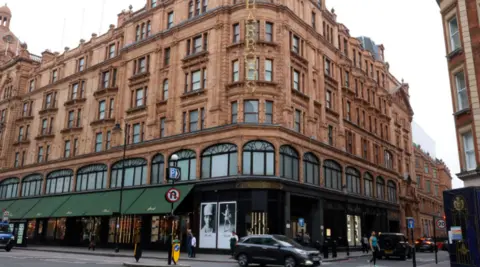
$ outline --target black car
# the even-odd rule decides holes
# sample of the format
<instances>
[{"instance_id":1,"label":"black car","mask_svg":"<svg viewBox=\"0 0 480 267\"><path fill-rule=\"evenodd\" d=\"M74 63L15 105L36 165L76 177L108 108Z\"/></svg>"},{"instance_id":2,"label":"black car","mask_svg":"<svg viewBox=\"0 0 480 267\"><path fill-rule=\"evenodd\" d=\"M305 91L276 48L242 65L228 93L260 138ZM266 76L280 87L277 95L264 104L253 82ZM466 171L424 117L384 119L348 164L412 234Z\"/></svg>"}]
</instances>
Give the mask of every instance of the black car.
<instances>
[{"instance_id":1,"label":"black car","mask_svg":"<svg viewBox=\"0 0 480 267\"><path fill-rule=\"evenodd\" d=\"M419 252L426 251L434 252L435 248L435 243L433 239L431 238L421 238L415 241L415 245L416 251L421 251Z\"/></svg>"},{"instance_id":2,"label":"black car","mask_svg":"<svg viewBox=\"0 0 480 267\"><path fill-rule=\"evenodd\" d=\"M241 267L245 267L251 264L260 264L261 266L272 265L284 265L285 267L308 266L321 266L321 258L318 250L304 247L296 242L294 240L282 235L252 235L243 238L238 242L235 251L234 256Z\"/></svg>"},{"instance_id":3,"label":"black car","mask_svg":"<svg viewBox=\"0 0 480 267\"><path fill-rule=\"evenodd\" d=\"M380 250L377 256L380 258L384 257L388 259L390 257L400 257L403 261L411 257L412 253L412 246L408 243L407 239L404 234L400 233L380 233L378 237L379 247L380 245Z\"/></svg>"}]
</instances>

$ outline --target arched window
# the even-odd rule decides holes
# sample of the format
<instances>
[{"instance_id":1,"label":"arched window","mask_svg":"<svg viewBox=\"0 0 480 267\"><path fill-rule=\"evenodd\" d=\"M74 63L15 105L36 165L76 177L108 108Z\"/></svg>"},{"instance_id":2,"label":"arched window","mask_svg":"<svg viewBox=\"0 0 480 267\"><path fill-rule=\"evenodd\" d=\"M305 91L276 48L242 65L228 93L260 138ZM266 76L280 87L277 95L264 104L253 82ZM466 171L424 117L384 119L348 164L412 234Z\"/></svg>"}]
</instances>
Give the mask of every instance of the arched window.
<instances>
[{"instance_id":1,"label":"arched window","mask_svg":"<svg viewBox=\"0 0 480 267\"><path fill-rule=\"evenodd\" d=\"M19 178L7 178L0 183L0 199L6 199L13 198L17 197L18 193Z\"/></svg>"},{"instance_id":2,"label":"arched window","mask_svg":"<svg viewBox=\"0 0 480 267\"><path fill-rule=\"evenodd\" d=\"M23 178L22 183L22 196L24 197L33 196L37 196L41 194L42 193L43 179L42 175L38 174L32 174Z\"/></svg>"},{"instance_id":3,"label":"arched window","mask_svg":"<svg viewBox=\"0 0 480 267\"><path fill-rule=\"evenodd\" d=\"M398 202L397 201L396 184L392 181L388 181L387 185L388 201L394 203Z\"/></svg>"},{"instance_id":4,"label":"arched window","mask_svg":"<svg viewBox=\"0 0 480 267\"><path fill-rule=\"evenodd\" d=\"M194 151L190 150L182 150L174 153L175 154L179 157L178 161L177 162L177 167L179 167L181 172L181 178L179 178L183 181L190 180L195 180L196 178L196 155ZM170 156L169 165L173 167L173 162Z\"/></svg>"},{"instance_id":5,"label":"arched window","mask_svg":"<svg viewBox=\"0 0 480 267\"><path fill-rule=\"evenodd\" d=\"M319 176L320 166L318 158L312 153L305 153L303 158L303 162L304 182L307 183L319 185L320 181Z\"/></svg>"},{"instance_id":6,"label":"arched window","mask_svg":"<svg viewBox=\"0 0 480 267\"><path fill-rule=\"evenodd\" d=\"M377 199L384 200L385 200L385 182L383 178L379 176L378 176L376 180L376 189Z\"/></svg>"},{"instance_id":7,"label":"arched window","mask_svg":"<svg viewBox=\"0 0 480 267\"><path fill-rule=\"evenodd\" d=\"M81 191L97 190L106 188L107 178L107 165L103 164L94 164L92 165L84 166L77 171L76 179L76 191L80 192Z\"/></svg>"},{"instance_id":8,"label":"arched window","mask_svg":"<svg viewBox=\"0 0 480 267\"><path fill-rule=\"evenodd\" d=\"M298 154L295 149L288 145L284 145L280 147L280 177L286 178L299 181L299 158Z\"/></svg>"},{"instance_id":9,"label":"arched window","mask_svg":"<svg viewBox=\"0 0 480 267\"><path fill-rule=\"evenodd\" d=\"M190 0L188 6L189 4L189 9L188 18L192 18L193 17L194 7L193 0Z\"/></svg>"},{"instance_id":10,"label":"arched window","mask_svg":"<svg viewBox=\"0 0 480 267\"><path fill-rule=\"evenodd\" d=\"M364 175L364 190L365 196L369 197L373 197L373 178L371 174L367 172Z\"/></svg>"},{"instance_id":11,"label":"arched window","mask_svg":"<svg viewBox=\"0 0 480 267\"><path fill-rule=\"evenodd\" d=\"M149 21L147 21L147 28L146 37L149 37L151 34L151 22Z\"/></svg>"},{"instance_id":12,"label":"arched window","mask_svg":"<svg viewBox=\"0 0 480 267\"><path fill-rule=\"evenodd\" d=\"M255 141L251 141L245 144L243 148L243 174L248 175L254 175L271 176L275 175L275 150L272 144L260 140Z\"/></svg>"},{"instance_id":13,"label":"arched window","mask_svg":"<svg viewBox=\"0 0 480 267\"><path fill-rule=\"evenodd\" d=\"M389 151L385 150L384 153L384 159L385 167L389 169L393 169L393 157L391 153Z\"/></svg>"},{"instance_id":14,"label":"arched window","mask_svg":"<svg viewBox=\"0 0 480 267\"><path fill-rule=\"evenodd\" d=\"M136 27L136 41L139 41L140 39L140 33L141 35L140 31L140 27L138 24Z\"/></svg>"},{"instance_id":15,"label":"arched window","mask_svg":"<svg viewBox=\"0 0 480 267\"><path fill-rule=\"evenodd\" d=\"M71 191L72 190L73 180L73 171L69 169L63 169L65 170L60 170L54 171L52 172L47 175L46 186L46 194L56 194L67 193Z\"/></svg>"},{"instance_id":16,"label":"arched window","mask_svg":"<svg viewBox=\"0 0 480 267\"><path fill-rule=\"evenodd\" d=\"M167 100L168 99L169 83L168 79L165 79L163 82L163 100Z\"/></svg>"},{"instance_id":17,"label":"arched window","mask_svg":"<svg viewBox=\"0 0 480 267\"><path fill-rule=\"evenodd\" d=\"M354 168L350 167L347 167L346 170L346 179L348 191L349 193L360 194L360 172Z\"/></svg>"},{"instance_id":18,"label":"arched window","mask_svg":"<svg viewBox=\"0 0 480 267\"><path fill-rule=\"evenodd\" d=\"M158 154L153 157L152 161L151 172L151 184L159 184L163 183L164 179L165 162L164 157L162 154Z\"/></svg>"},{"instance_id":19,"label":"arched window","mask_svg":"<svg viewBox=\"0 0 480 267\"><path fill-rule=\"evenodd\" d=\"M115 163L111 168L111 176L110 187L112 188L121 187L122 177L122 171L125 167L124 186L137 186L146 184L147 170L147 160L140 158L133 158L131 159L126 159L123 161L121 160ZM126 165L123 167L123 162Z\"/></svg>"},{"instance_id":20,"label":"arched window","mask_svg":"<svg viewBox=\"0 0 480 267\"><path fill-rule=\"evenodd\" d=\"M332 160L325 160L324 163L324 170L325 186L332 189L341 190L342 188L342 169L340 165L336 162Z\"/></svg>"},{"instance_id":21,"label":"arched window","mask_svg":"<svg viewBox=\"0 0 480 267\"><path fill-rule=\"evenodd\" d=\"M224 177L229 176L238 175L237 160L238 156L236 144L226 144L220 144L208 147L202 154L202 164L201 168L202 178Z\"/></svg>"}]
</instances>

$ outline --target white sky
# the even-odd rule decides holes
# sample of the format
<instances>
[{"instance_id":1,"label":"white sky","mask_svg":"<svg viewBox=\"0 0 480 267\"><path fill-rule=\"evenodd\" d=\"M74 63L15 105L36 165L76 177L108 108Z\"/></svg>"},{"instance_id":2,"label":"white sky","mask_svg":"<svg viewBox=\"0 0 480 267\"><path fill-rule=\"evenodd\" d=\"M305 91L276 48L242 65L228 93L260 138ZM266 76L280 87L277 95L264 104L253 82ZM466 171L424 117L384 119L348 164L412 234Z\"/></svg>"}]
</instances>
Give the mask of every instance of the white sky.
<instances>
[{"instance_id":1,"label":"white sky","mask_svg":"<svg viewBox=\"0 0 480 267\"><path fill-rule=\"evenodd\" d=\"M451 97L448 75L444 40L440 12L435 0L327 0L328 9L334 8L338 21L349 27L351 36L369 36L378 44L385 45L385 56L390 65L391 71L400 81L403 77L410 86L410 99L415 113L414 119L437 143L437 156L445 161L454 175L453 188L463 187L463 182L456 178L454 174L459 172L459 166ZM135 11L145 4L146 0L41 0L4 0L12 11L11 29L22 41L27 42L30 53L39 54L46 49L62 52L65 46L72 48L77 47L81 38L89 40L92 33L106 32L109 25L117 23L117 14L131 5Z\"/></svg>"}]
</instances>

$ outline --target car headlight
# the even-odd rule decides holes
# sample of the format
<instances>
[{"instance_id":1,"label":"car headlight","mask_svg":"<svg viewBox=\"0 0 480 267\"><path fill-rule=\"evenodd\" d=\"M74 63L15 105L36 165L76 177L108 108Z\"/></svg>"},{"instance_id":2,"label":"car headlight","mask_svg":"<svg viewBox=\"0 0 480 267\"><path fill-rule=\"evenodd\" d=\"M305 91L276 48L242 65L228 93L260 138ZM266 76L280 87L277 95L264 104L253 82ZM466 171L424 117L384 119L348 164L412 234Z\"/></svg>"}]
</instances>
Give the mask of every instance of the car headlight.
<instances>
[{"instance_id":1,"label":"car headlight","mask_svg":"<svg viewBox=\"0 0 480 267\"><path fill-rule=\"evenodd\" d=\"M307 252L303 250L295 248L295 251L300 254L305 255L307 255Z\"/></svg>"}]
</instances>

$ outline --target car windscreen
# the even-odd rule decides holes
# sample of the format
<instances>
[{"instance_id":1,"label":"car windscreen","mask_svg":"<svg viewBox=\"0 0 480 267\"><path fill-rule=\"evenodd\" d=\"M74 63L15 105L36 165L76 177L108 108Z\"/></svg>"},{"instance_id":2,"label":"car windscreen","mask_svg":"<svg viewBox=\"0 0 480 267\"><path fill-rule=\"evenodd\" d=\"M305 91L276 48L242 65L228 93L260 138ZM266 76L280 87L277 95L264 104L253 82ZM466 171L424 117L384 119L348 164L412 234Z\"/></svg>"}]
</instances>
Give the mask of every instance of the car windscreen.
<instances>
[{"instance_id":1,"label":"car windscreen","mask_svg":"<svg viewBox=\"0 0 480 267\"><path fill-rule=\"evenodd\" d=\"M282 245L283 246L288 247L303 248L303 246L296 242L294 240L284 236L279 236L275 235L274 237L276 241Z\"/></svg>"},{"instance_id":2,"label":"car windscreen","mask_svg":"<svg viewBox=\"0 0 480 267\"><path fill-rule=\"evenodd\" d=\"M0 233L2 234L6 234L10 233L9 230L9 226L7 225L2 224L1 226L0 224Z\"/></svg>"}]
</instances>

